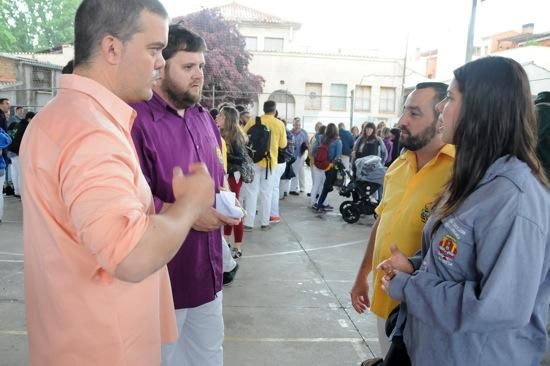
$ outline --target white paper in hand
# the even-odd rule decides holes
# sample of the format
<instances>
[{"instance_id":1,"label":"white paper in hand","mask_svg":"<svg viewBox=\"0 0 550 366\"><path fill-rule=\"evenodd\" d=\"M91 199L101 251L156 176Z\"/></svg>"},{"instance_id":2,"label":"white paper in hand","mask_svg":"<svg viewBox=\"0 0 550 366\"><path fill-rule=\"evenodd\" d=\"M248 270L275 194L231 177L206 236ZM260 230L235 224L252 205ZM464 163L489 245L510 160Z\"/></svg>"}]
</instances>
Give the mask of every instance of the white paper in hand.
<instances>
[{"instance_id":1,"label":"white paper in hand","mask_svg":"<svg viewBox=\"0 0 550 366\"><path fill-rule=\"evenodd\" d=\"M234 192L226 191L222 191L216 194L216 210L222 214L234 218L239 219L244 216L244 212L239 206L235 205L236 200L236 196Z\"/></svg>"}]
</instances>

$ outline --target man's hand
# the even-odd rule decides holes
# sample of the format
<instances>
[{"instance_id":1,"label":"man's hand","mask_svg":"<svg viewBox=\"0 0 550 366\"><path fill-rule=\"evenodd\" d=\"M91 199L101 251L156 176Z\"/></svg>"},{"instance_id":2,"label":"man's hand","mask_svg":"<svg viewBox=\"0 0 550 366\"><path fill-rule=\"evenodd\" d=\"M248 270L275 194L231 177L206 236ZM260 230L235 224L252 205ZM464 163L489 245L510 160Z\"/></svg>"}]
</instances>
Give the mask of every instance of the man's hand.
<instances>
[{"instance_id":1,"label":"man's hand","mask_svg":"<svg viewBox=\"0 0 550 366\"><path fill-rule=\"evenodd\" d=\"M350 293L352 305L357 312L357 313L362 314L366 309L370 307L370 302L368 294L369 288L367 277L367 275L364 275L360 272L358 275Z\"/></svg>"},{"instance_id":2,"label":"man's hand","mask_svg":"<svg viewBox=\"0 0 550 366\"><path fill-rule=\"evenodd\" d=\"M414 273L414 269L408 259L398 248L394 243L390 248L391 253L391 257L381 262L377 267L377 269L385 272L386 276L393 278L394 272L395 270L410 274Z\"/></svg>"},{"instance_id":3,"label":"man's hand","mask_svg":"<svg viewBox=\"0 0 550 366\"><path fill-rule=\"evenodd\" d=\"M194 230L206 232L218 229L224 225L232 225L230 226L238 225L241 219L236 219L222 214L218 212L215 208L211 207L204 211L200 217L196 220L192 227Z\"/></svg>"},{"instance_id":4,"label":"man's hand","mask_svg":"<svg viewBox=\"0 0 550 366\"><path fill-rule=\"evenodd\" d=\"M215 196L213 179L211 177L206 166L202 163L198 163L190 166L189 171L189 175L185 176L179 167L174 168L173 173L172 184L173 192L176 202L179 200L185 200L190 203L190 207L194 207L199 211L203 211L212 206Z\"/></svg>"}]
</instances>

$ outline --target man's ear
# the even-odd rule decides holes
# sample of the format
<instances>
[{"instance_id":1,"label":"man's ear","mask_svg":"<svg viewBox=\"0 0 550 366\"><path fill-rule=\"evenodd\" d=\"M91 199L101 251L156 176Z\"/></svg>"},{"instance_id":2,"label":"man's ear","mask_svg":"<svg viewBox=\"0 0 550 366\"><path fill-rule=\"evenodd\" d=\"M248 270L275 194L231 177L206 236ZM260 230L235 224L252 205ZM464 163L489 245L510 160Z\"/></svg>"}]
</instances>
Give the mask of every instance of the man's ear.
<instances>
[{"instance_id":1,"label":"man's ear","mask_svg":"<svg viewBox=\"0 0 550 366\"><path fill-rule=\"evenodd\" d=\"M100 45L100 51L105 61L111 65L115 65L119 63L122 57L124 46L121 40L111 35L107 35L102 38Z\"/></svg>"}]
</instances>

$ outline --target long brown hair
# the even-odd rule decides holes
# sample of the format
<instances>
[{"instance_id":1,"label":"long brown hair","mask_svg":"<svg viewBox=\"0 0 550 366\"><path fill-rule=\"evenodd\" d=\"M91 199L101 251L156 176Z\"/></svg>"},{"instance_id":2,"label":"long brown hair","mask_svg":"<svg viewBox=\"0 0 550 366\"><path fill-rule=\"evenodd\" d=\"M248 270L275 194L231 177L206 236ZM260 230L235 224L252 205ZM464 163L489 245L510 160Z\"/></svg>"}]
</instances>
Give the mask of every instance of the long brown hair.
<instances>
[{"instance_id":1,"label":"long brown hair","mask_svg":"<svg viewBox=\"0 0 550 366\"><path fill-rule=\"evenodd\" d=\"M550 186L541 166L536 154L536 138L537 124L527 75L521 65L512 59L500 57L486 57L466 64L454 71L455 80L462 95L462 103L453 138L453 143L456 147L456 155L452 175L445 189L436 203L435 214L436 221L432 234L441 223L442 219L452 214L476 188L490 166L499 158L508 155L526 163L534 174L543 185Z\"/></svg>"},{"instance_id":2,"label":"long brown hair","mask_svg":"<svg viewBox=\"0 0 550 366\"><path fill-rule=\"evenodd\" d=\"M227 145L228 151L232 151L233 145L237 145L238 146L246 143L247 138L241 129L239 125L239 112L232 106L224 106L220 111L224 116L224 122L223 126L221 130L221 134L225 141Z\"/></svg>"}]
</instances>

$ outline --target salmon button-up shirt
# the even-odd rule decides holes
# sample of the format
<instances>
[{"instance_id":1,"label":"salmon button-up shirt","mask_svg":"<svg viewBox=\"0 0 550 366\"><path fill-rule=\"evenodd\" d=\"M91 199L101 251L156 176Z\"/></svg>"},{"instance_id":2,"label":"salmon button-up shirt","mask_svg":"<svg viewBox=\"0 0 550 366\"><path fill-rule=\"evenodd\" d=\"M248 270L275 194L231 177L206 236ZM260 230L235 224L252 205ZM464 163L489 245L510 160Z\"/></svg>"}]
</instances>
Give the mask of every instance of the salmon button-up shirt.
<instances>
[{"instance_id":1,"label":"salmon button-up shirt","mask_svg":"<svg viewBox=\"0 0 550 366\"><path fill-rule=\"evenodd\" d=\"M130 134L135 112L123 101L97 82L77 75L65 75L61 77L59 94L32 120L23 140L20 157L23 180L24 243L25 261L25 298L30 358L30 364L43 366L160 365L160 342L173 341L177 335L170 285L166 266L139 283L127 283L114 277L117 265L123 261L141 239L149 223L148 213L153 213L152 194L142 174Z\"/></svg>"}]
</instances>

